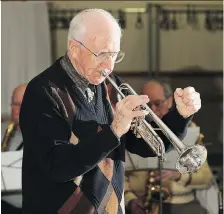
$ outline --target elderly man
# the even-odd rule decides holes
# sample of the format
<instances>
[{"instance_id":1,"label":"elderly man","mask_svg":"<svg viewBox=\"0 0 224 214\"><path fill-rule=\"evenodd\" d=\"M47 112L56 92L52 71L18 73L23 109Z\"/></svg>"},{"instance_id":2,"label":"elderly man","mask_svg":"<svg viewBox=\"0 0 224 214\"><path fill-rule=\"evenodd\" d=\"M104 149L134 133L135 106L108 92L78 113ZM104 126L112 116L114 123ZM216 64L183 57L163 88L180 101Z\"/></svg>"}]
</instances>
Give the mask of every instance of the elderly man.
<instances>
[{"instance_id":1,"label":"elderly man","mask_svg":"<svg viewBox=\"0 0 224 214\"><path fill-rule=\"evenodd\" d=\"M13 92L11 102L11 117L10 122L6 121L8 122L3 123L1 128L2 130L2 152L11 151L15 151L19 150L23 148L23 143L22 136L19 125L19 120L20 108L26 88L27 84L23 84L16 87ZM22 214L22 194L14 194L6 195L2 192L1 208L2 214ZM6 137L6 133L9 127L12 131L10 133L9 137Z\"/></svg>"},{"instance_id":2,"label":"elderly man","mask_svg":"<svg viewBox=\"0 0 224 214\"><path fill-rule=\"evenodd\" d=\"M163 206L163 214L189 214L202 214L207 213L195 199L195 190L199 189L204 189L208 188L211 184L213 179L212 173L206 161L201 168L196 172L190 175L186 174L181 175L179 171L173 170L162 170L162 175L161 177L163 186L168 192L170 196L164 201ZM156 115L162 119L171 110L173 106L173 92L171 86L166 82L162 80L149 80L144 86L142 90L142 94L148 95L150 100L149 105ZM149 171L144 171L138 172L136 171L129 175L129 179L126 180L126 188L127 194L125 194L125 198L127 206L132 214L143 214L142 208L144 208L143 201L141 196L145 195L146 188L149 177ZM158 200L152 207L150 211L154 214L158 214ZM157 183L159 183L160 176L158 176L158 172L151 172L151 177L156 179ZM202 143L203 135L200 135L197 143ZM188 126L196 126L192 121ZM175 101L177 101L176 94L174 94ZM151 195L150 191L148 195Z\"/></svg>"},{"instance_id":3,"label":"elderly man","mask_svg":"<svg viewBox=\"0 0 224 214\"><path fill-rule=\"evenodd\" d=\"M153 156L153 152L142 139L136 139L134 134L129 129L133 118L145 116L148 112L139 110L133 111L137 107L149 102L148 96L131 95L118 102L114 110L108 98L102 70L109 75L114 70L114 65L122 60L125 54L120 51L121 28L111 14L101 9L87 9L76 15L71 21L68 36L67 53L52 65L32 80L28 85L22 105L20 117L20 124L24 140L23 173L23 202L25 214L65 214L72 213L76 214L105 213L113 214L118 213L124 213L124 171L125 147L130 151L144 157ZM192 89L180 90L176 94L178 101L178 108L171 112L163 119L179 137L183 138L192 115L200 109L201 105L199 94ZM170 142L166 141L165 146L167 150Z\"/></svg>"}]
</instances>

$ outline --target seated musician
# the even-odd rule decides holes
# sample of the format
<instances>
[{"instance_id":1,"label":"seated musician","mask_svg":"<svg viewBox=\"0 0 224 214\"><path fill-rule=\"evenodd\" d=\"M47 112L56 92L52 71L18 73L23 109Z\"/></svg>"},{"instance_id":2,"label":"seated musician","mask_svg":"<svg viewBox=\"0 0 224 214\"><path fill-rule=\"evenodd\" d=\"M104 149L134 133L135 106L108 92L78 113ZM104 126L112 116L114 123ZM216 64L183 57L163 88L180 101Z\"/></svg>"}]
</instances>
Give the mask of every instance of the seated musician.
<instances>
[{"instance_id":1,"label":"seated musician","mask_svg":"<svg viewBox=\"0 0 224 214\"><path fill-rule=\"evenodd\" d=\"M207 162L205 162L201 168L196 172L192 174L180 174L180 172L176 170L162 170L162 186L168 191L168 197L163 201L162 208L162 214L203 214L207 212L195 198L194 190L207 188L211 185L213 178L211 170ZM151 199L147 210L146 205L146 196L150 195L149 189L147 187L147 183L149 180L151 174L158 184L160 177L157 170L155 171L135 171L130 174L126 173L125 188L125 197L127 213L136 214L145 214L143 213L157 214L159 209L159 202L155 200L153 204ZM162 81L155 80L151 80L144 85L142 92L148 96L150 100L150 106L159 118L162 118L169 110L173 105L173 92L170 85ZM201 133L197 142L201 145L203 136ZM193 122L188 126L196 126Z\"/></svg>"},{"instance_id":2,"label":"seated musician","mask_svg":"<svg viewBox=\"0 0 224 214\"><path fill-rule=\"evenodd\" d=\"M19 119L20 107L26 88L26 84L22 84L15 88L12 95L11 102L11 116L10 121L6 121L2 123L2 145L1 143L2 152L11 151L17 151L23 148L22 137L22 135L19 126ZM21 192L16 194L11 195L3 195L2 193L1 208L2 214L22 214L22 196ZM7 134L7 130L9 134L8 136Z\"/></svg>"}]
</instances>

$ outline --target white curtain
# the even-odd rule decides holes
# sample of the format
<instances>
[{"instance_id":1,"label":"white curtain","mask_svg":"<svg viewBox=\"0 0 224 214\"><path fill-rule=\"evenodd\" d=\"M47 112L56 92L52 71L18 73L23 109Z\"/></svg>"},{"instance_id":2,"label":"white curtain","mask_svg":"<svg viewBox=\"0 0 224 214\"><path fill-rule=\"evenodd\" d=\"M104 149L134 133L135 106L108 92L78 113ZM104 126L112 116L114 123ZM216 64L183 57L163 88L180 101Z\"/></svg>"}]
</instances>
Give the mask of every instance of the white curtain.
<instances>
[{"instance_id":1,"label":"white curtain","mask_svg":"<svg viewBox=\"0 0 224 214\"><path fill-rule=\"evenodd\" d=\"M7 115L10 111L11 95L14 88L20 84L29 82L33 77L37 75L45 69L51 64L51 52L50 31L48 17L48 11L46 2L1 2L1 14L2 12L1 21L1 63L1 111L2 115Z\"/></svg>"}]
</instances>

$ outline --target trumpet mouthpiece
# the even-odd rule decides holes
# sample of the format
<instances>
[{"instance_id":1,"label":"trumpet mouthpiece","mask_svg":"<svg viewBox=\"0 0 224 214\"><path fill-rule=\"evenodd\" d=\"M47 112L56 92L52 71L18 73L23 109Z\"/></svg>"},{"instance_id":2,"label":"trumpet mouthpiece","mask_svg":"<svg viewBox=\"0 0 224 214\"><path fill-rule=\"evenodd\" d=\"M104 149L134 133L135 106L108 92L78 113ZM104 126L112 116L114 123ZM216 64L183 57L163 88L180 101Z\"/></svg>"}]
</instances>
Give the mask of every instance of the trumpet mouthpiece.
<instances>
[{"instance_id":1,"label":"trumpet mouthpiece","mask_svg":"<svg viewBox=\"0 0 224 214\"><path fill-rule=\"evenodd\" d=\"M109 71L108 69L105 69L101 71L101 74L105 77L108 75Z\"/></svg>"}]
</instances>

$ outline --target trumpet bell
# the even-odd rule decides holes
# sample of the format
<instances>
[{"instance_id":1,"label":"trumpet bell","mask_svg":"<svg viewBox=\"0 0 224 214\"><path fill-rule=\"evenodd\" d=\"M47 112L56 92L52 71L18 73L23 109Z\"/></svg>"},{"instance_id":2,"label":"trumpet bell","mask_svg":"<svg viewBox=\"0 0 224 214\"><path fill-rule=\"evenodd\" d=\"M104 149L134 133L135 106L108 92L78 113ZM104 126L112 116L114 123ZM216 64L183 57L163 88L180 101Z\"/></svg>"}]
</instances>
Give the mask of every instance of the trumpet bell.
<instances>
[{"instance_id":1,"label":"trumpet bell","mask_svg":"<svg viewBox=\"0 0 224 214\"><path fill-rule=\"evenodd\" d=\"M207 151L204 146L198 145L197 145L190 147L186 147L186 148L180 155L177 160L176 167L180 173L190 173L194 172L200 168L203 165L207 158Z\"/></svg>"}]
</instances>

